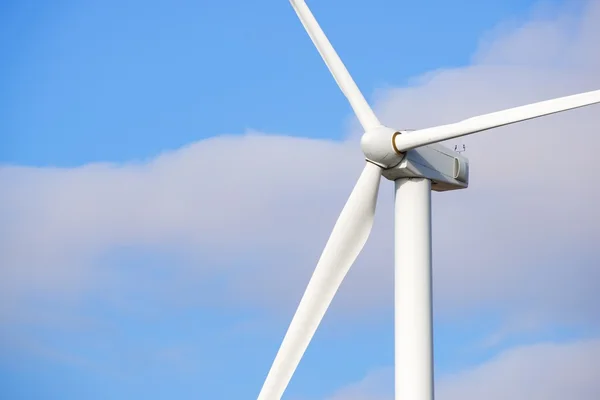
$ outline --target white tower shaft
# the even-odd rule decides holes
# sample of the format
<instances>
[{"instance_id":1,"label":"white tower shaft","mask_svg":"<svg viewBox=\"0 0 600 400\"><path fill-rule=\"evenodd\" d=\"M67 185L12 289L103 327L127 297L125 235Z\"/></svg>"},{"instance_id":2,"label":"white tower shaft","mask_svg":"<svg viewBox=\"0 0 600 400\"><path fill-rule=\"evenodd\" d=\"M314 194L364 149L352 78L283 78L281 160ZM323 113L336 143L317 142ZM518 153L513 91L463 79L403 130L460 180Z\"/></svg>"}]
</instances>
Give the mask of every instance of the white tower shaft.
<instances>
[{"instance_id":1,"label":"white tower shaft","mask_svg":"<svg viewBox=\"0 0 600 400\"><path fill-rule=\"evenodd\" d=\"M410 178L395 180L395 396L396 400L434 400L433 363L432 290L431 211L431 181L423 178Z\"/></svg>"}]
</instances>

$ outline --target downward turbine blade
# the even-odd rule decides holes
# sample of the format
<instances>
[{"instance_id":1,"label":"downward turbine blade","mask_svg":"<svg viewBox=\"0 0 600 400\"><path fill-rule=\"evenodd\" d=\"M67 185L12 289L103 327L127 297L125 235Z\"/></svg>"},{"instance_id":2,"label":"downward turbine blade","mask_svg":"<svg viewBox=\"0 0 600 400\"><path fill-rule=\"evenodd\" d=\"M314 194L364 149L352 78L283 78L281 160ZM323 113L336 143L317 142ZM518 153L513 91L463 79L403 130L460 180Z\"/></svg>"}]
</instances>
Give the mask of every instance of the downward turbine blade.
<instances>
[{"instance_id":1,"label":"downward turbine blade","mask_svg":"<svg viewBox=\"0 0 600 400\"><path fill-rule=\"evenodd\" d=\"M395 146L400 151L406 151L421 146L471 134L523 121L590 105L600 102L600 90L583 93L554 99L531 104L470 118L453 124L439 126L410 132L395 137Z\"/></svg>"},{"instance_id":2,"label":"downward turbine blade","mask_svg":"<svg viewBox=\"0 0 600 400\"><path fill-rule=\"evenodd\" d=\"M276 400L280 399L332 300L348 271L365 244L372 227L382 169L368 161L337 221L281 345L257 400Z\"/></svg>"},{"instance_id":3,"label":"downward turbine blade","mask_svg":"<svg viewBox=\"0 0 600 400\"><path fill-rule=\"evenodd\" d=\"M378 119L370 107L357 86L336 52L317 22L309 8L303 0L290 0L293 7L307 32L340 88L350 103L364 130L367 131L381 125Z\"/></svg>"}]
</instances>

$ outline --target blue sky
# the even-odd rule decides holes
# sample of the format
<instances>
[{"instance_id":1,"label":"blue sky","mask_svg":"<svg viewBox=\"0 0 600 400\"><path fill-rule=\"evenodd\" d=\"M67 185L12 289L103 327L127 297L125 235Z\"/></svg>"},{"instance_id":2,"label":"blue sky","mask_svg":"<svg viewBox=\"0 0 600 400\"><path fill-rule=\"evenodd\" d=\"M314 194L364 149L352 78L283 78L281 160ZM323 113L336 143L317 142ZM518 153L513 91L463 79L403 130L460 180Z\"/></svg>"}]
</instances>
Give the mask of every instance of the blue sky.
<instances>
[{"instance_id":1,"label":"blue sky","mask_svg":"<svg viewBox=\"0 0 600 400\"><path fill-rule=\"evenodd\" d=\"M350 110L287 1L108 1L2 2L0 16L0 180L4 199L0 203L0 281L0 377L0 397L14 399L239 399L256 397L306 282L357 171ZM573 183L557 196L546 172L552 160L544 158L562 139L552 129L575 126L574 120L554 118L529 128L545 131L548 149L536 161L513 154L513 167L537 165L540 170L510 181L499 167L498 148L538 146L518 129L505 130L506 139L474 138L469 144L481 172L473 172L473 188L443 199L434 196L435 235L441 268L436 274L436 372L442 379L493 361L506 351L539 343L576 344L598 338L597 303L599 215L594 213L598 190ZM308 3L365 95L386 121L424 125L465 115L600 87L590 30L600 13L590 2L510 0L493 2L455 1L312 1ZM379 218L372 240L306 354L287 392L289 399L333 399L341 389L393 364L393 314L389 278L392 255L389 235L390 187L380 195ZM573 169L581 172L594 153L586 148L598 110L578 113L580 160L573 160ZM449 234L458 223L466 236ZM475 250L467 255L461 238Z\"/></svg>"},{"instance_id":2,"label":"blue sky","mask_svg":"<svg viewBox=\"0 0 600 400\"><path fill-rule=\"evenodd\" d=\"M1 131L6 139L0 156L3 161L31 165L73 166L93 161L122 161L150 157L167 149L174 149L196 140L224 133L239 133L250 128L266 132L315 137L339 138L344 134L349 108L304 32L288 2L283 0L244 2L79 1L45 2L40 6L24 2L4 2L2 16L2 66ZM405 84L409 78L425 71L467 64L482 35L501 21L527 18L534 1L475 2L464 0L450 3L442 1L406 2L373 1L367 6L362 2L314 1L312 7L359 85L368 97L376 88Z\"/></svg>"}]
</instances>

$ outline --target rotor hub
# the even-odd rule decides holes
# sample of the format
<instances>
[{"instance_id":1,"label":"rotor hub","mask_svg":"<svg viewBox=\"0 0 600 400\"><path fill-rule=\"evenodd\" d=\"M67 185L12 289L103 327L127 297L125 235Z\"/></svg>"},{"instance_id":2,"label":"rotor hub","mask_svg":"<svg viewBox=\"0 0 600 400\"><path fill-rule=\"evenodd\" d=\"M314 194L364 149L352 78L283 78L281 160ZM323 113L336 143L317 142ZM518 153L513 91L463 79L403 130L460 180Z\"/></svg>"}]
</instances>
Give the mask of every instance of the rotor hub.
<instances>
[{"instance_id":1,"label":"rotor hub","mask_svg":"<svg viewBox=\"0 0 600 400\"><path fill-rule=\"evenodd\" d=\"M361 148L367 160L385 169L393 167L399 163L404 158L404 153L399 152L394 144L394 140L396 136L401 134L401 132L382 125L364 133L361 139Z\"/></svg>"}]
</instances>

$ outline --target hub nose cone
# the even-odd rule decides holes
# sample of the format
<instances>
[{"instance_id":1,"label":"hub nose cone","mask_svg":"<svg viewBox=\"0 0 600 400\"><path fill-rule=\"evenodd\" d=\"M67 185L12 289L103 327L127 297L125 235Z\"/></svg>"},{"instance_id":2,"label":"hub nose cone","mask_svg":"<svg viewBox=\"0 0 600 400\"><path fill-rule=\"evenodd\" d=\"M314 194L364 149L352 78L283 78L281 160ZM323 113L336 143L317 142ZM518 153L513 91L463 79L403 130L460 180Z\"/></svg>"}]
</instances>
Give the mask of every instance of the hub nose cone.
<instances>
[{"instance_id":1,"label":"hub nose cone","mask_svg":"<svg viewBox=\"0 0 600 400\"><path fill-rule=\"evenodd\" d=\"M361 138L361 148L367 160L383 168L389 168L398 164L402 159L404 155L396 150L394 143L394 137L401 133L385 126L381 126L365 132Z\"/></svg>"}]
</instances>

